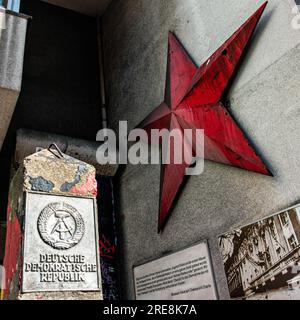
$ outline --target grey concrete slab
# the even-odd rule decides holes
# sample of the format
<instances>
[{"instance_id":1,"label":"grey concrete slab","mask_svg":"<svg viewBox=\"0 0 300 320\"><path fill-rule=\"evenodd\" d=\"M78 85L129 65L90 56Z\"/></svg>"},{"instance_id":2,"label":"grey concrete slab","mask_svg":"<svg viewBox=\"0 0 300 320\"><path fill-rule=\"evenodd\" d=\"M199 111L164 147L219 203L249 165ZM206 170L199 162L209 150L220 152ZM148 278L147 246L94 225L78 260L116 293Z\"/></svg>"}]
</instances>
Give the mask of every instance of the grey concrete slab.
<instances>
[{"instance_id":1,"label":"grey concrete slab","mask_svg":"<svg viewBox=\"0 0 300 320\"><path fill-rule=\"evenodd\" d=\"M4 141L14 110L19 96L19 92L17 91L4 88L0 88L0 151Z\"/></svg>"},{"instance_id":2,"label":"grey concrete slab","mask_svg":"<svg viewBox=\"0 0 300 320\"><path fill-rule=\"evenodd\" d=\"M26 34L28 21L27 18L18 16L7 12L4 15L3 11L1 14L6 23L2 27L0 34L0 151L4 140L18 99L21 88L24 56Z\"/></svg>"},{"instance_id":3,"label":"grey concrete slab","mask_svg":"<svg viewBox=\"0 0 300 320\"><path fill-rule=\"evenodd\" d=\"M28 19L20 17L7 13L5 14L6 22L5 29L1 31L0 44L0 87L6 88L11 90L20 91L21 87L23 67L25 44L27 25Z\"/></svg>"},{"instance_id":4,"label":"grey concrete slab","mask_svg":"<svg viewBox=\"0 0 300 320\"><path fill-rule=\"evenodd\" d=\"M178 201L171 218L162 235L156 234L159 197L159 166L128 166L120 182L120 209L122 225L123 279L125 297L134 299L132 266L160 255L171 250L178 250L203 239L209 240L220 299L228 299L229 295L224 271L218 247L218 235L276 212L300 201L299 119L300 43L300 32L291 28L293 2L272 0L267 11L229 96L231 100L231 112L261 155L269 165L275 176L269 177L206 161L203 175L189 178ZM165 79L167 40L167 30L174 29L197 63L204 61L263 1L225 1L191 1L154 1L150 7L147 1L124 1L114 1L104 18L108 91L110 99L110 121L116 129L119 120L128 120L131 127L137 125L163 98Z\"/></svg>"}]
</instances>

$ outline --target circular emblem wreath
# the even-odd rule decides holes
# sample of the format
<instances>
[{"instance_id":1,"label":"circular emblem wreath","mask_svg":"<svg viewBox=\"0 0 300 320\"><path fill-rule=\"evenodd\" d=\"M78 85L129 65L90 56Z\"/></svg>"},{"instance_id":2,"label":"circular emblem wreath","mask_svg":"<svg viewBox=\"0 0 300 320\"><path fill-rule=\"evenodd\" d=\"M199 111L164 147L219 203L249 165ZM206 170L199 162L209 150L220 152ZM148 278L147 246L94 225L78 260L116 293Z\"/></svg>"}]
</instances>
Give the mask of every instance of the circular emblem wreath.
<instances>
[{"instance_id":1,"label":"circular emblem wreath","mask_svg":"<svg viewBox=\"0 0 300 320\"><path fill-rule=\"evenodd\" d=\"M62 202L60 203L51 203L46 206L42 211L39 216L37 224L38 230L42 240L47 244L53 248L60 250L64 250L72 248L80 242L83 236L85 231L85 227L83 219L80 213L73 207L66 203Z\"/></svg>"}]
</instances>

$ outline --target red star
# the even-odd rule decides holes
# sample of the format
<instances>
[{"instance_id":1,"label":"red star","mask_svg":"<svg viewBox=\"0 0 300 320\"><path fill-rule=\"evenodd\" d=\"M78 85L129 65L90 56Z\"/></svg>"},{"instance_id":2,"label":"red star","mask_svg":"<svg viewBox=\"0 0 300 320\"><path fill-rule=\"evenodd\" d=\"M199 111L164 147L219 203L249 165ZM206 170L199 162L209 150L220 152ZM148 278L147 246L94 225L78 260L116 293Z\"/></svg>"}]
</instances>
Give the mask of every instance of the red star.
<instances>
[{"instance_id":1,"label":"red star","mask_svg":"<svg viewBox=\"0 0 300 320\"><path fill-rule=\"evenodd\" d=\"M150 129L180 129L182 133L184 129L204 129L204 158L213 161L268 175L271 175L263 162L257 155L221 101L227 87L267 4L266 2L198 69L173 34L169 33L167 80L164 102L147 117L139 126L145 129L150 134ZM162 164L160 198L159 231L161 231L166 222L173 203L185 176L185 170L192 163L174 164L173 147L172 142L169 146L171 153L171 164ZM192 151L195 152L195 144Z\"/></svg>"}]
</instances>

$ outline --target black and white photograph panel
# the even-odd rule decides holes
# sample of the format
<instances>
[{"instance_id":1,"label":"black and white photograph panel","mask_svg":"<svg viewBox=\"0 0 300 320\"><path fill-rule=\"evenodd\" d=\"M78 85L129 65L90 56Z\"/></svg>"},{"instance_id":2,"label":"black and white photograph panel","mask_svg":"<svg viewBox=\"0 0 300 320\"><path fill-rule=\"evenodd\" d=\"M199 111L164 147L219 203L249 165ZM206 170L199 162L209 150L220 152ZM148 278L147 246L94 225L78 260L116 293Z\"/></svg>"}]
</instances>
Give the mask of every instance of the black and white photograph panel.
<instances>
[{"instance_id":1,"label":"black and white photograph panel","mask_svg":"<svg viewBox=\"0 0 300 320\"><path fill-rule=\"evenodd\" d=\"M219 237L219 242L231 299L279 300L300 300L300 205L293 207L262 220L243 227L232 232L229 232Z\"/></svg>"}]
</instances>

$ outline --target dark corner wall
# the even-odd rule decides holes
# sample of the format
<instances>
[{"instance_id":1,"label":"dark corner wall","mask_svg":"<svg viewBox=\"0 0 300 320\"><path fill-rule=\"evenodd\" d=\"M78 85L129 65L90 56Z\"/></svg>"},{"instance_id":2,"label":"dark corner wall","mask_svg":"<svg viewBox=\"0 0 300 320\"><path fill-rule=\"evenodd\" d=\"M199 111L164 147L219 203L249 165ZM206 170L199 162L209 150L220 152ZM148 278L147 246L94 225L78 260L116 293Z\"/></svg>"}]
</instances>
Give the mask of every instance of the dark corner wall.
<instances>
[{"instance_id":1,"label":"dark corner wall","mask_svg":"<svg viewBox=\"0 0 300 320\"><path fill-rule=\"evenodd\" d=\"M0 154L0 176L1 180L0 189L0 221L6 220L6 210L11 161L14 152L16 131L20 128L26 128L91 140L95 140L96 134L101 127L101 120L99 88L99 78L96 19L35 0L24 0L20 12L30 15L34 18L30 23L28 29L26 46L22 89L10 127L2 150Z\"/></svg>"}]
</instances>

